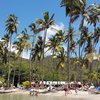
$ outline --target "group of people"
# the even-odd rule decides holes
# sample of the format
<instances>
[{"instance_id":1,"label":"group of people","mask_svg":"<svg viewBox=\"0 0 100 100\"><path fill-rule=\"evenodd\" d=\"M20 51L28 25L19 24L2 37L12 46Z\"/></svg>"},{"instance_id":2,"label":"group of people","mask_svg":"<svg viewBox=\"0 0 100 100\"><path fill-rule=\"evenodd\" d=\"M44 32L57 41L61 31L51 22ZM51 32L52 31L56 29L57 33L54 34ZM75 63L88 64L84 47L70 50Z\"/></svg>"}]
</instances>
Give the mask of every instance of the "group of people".
<instances>
[{"instance_id":1,"label":"group of people","mask_svg":"<svg viewBox=\"0 0 100 100\"><path fill-rule=\"evenodd\" d=\"M69 94L70 92L72 95L70 84L66 84L64 87L65 95ZM79 86L77 82L75 82L74 87L75 92L77 95L78 92L78 88Z\"/></svg>"}]
</instances>

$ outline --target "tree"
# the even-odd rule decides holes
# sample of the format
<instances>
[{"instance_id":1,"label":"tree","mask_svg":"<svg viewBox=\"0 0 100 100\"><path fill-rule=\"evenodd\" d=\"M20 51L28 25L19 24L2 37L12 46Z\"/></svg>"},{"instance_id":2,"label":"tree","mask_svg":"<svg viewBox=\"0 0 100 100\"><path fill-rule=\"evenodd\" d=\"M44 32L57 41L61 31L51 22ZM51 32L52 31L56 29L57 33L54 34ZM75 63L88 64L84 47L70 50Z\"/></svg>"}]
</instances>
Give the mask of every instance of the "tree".
<instances>
[{"instance_id":1,"label":"tree","mask_svg":"<svg viewBox=\"0 0 100 100\"><path fill-rule=\"evenodd\" d=\"M50 38L49 39L46 45L46 47L49 49L46 51L51 50L52 51L52 55L54 55L57 51L61 50L61 45L60 47L61 44L64 40L64 32L62 30L58 30L60 31L56 31L58 32L53 36Z\"/></svg>"},{"instance_id":2,"label":"tree","mask_svg":"<svg viewBox=\"0 0 100 100\"><path fill-rule=\"evenodd\" d=\"M67 58L68 62L68 80L70 83L70 34L72 34L71 30L72 28L71 23L73 22L71 22L73 14L77 12L79 12L79 4L82 4L78 1L80 0L72 0L74 1L70 0L61 0L61 4L60 2L61 7L65 7L66 16L69 16L70 17L69 22L69 30L68 28L69 31L67 37L67 56L68 60Z\"/></svg>"},{"instance_id":3,"label":"tree","mask_svg":"<svg viewBox=\"0 0 100 100\"><path fill-rule=\"evenodd\" d=\"M36 61L36 65L34 67L34 72L35 76L36 76L37 72L36 69L38 60L39 62L39 66L40 64L40 62L42 58L42 52L43 40L41 36L38 36L37 41L34 45L34 46L31 50L31 63L33 60L34 64ZM41 69L43 69L42 67ZM33 77L35 78L37 77L35 77ZM43 74L43 73L42 72L42 74Z\"/></svg>"},{"instance_id":4,"label":"tree","mask_svg":"<svg viewBox=\"0 0 100 100\"><path fill-rule=\"evenodd\" d=\"M17 33L18 22L18 18L13 14L11 14L7 17L9 18L6 20L6 26L5 24L6 28L5 30L6 30L9 37L9 41L10 45L7 46L10 47L10 49L8 48L11 54L11 40L13 33ZM8 87L9 89L10 82L9 78L10 80L10 65L8 64L9 65L8 76ZM9 58L10 61L10 53L8 58ZM8 62L9 64L9 61Z\"/></svg>"},{"instance_id":5,"label":"tree","mask_svg":"<svg viewBox=\"0 0 100 100\"><path fill-rule=\"evenodd\" d=\"M43 12L43 17L44 19L43 20L41 19L36 20L36 23L39 27L33 31L35 32L39 32L44 31L43 45L42 50L43 48L42 52L42 56L44 59L44 52L45 44L46 40L47 30L50 26L54 24L54 18L53 20L54 16L54 15L53 13L51 17L49 17L49 12L45 12L44 14Z\"/></svg>"},{"instance_id":6,"label":"tree","mask_svg":"<svg viewBox=\"0 0 100 100\"><path fill-rule=\"evenodd\" d=\"M24 49L29 49L30 48L29 35L27 34L27 31L26 28L21 32L22 33L17 35L17 38L18 40L14 42L14 45L13 48L15 48L17 52L17 54L16 54L16 59L18 59L21 56L21 58L22 58L22 53L23 53ZM20 84L20 67L21 67L21 62L20 62L20 66L19 66L19 78L18 78L18 82ZM22 59L21 60L22 60Z\"/></svg>"},{"instance_id":7,"label":"tree","mask_svg":"<svg viewBox=\"0 0 100 100\"><path fill-rule=\"evenodd\" d=\"M58 30L56 34L50 38L49 39L46 45L47 49L48 47L47 51L50 50L51 50L53 58L52 59L53 64L52 62L53 67L54 65L54 60L56 53L60 51L62 49L61 44L63 41L64 32L62 30ZM53 74L54 72L54 68L52 68ZM54 78L54 73L53 76Z\"/></svg>"}]
</instances>

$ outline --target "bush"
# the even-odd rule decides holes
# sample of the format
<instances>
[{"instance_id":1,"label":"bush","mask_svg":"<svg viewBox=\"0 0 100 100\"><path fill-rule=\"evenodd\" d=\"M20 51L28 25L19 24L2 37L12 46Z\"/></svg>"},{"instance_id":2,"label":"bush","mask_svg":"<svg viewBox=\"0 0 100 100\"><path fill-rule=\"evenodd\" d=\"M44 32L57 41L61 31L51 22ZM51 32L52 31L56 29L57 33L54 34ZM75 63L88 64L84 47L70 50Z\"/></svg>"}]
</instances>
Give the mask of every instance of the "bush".
<instances>
[{"instance_id":1,"label":"bush","mask_svg":"<svg viewBox=\"0 0 100 100\"><path fill-rule=\"evenodd\" d=\"M28 89L30 84L29 81L26 81L22 83L23 86L27 89Z\"/></svg>"},{"instance_id":2,"label":"bush","mask_svg":"<svg viewBox=\"0 0 100 100\"><path fill-rule=\"evenodd\" d=\"M0 86L4 86L5 84L5 79L2 77L0 77Z\"/></svg>"}]
</instances>

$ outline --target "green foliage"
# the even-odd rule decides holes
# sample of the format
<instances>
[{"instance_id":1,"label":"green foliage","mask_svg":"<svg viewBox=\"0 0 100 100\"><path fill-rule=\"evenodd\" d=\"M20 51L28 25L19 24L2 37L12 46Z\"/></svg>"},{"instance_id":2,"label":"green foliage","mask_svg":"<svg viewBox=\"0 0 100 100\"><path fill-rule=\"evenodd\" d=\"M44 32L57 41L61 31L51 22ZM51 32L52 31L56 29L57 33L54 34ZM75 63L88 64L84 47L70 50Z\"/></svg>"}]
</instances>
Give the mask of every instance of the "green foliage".
<instances>
[{"instance_id":1,"label":"green foliage","mask_svg":"<svg viewBox=\"0 0 100 100\"><path fill-rule=\"evenodd\" d=\"M0 77L0 86L5 86L5 79L2 77Z\"/></svg>"},{"instance_id":2,"label":"green foliage","mask_svg":"<svg viewBox=\"0 0 100 100\"><path fill-rule=\"evenodd\" d=\"M23 85L27 90L30 84L29 81L26 81L22 83L22 87Z\"/></svg>"},{"instance_id":3,"label":"green foliage","mask_svg":"<svg viewBox=\"0 0 100 100\"><path fill-rule=\"evenodd\" d=\"M100 34L100 28L96 26L100 25L97 23L100 22L99 17L100 5L94 4L87 7L86 2L86 0L72 0L61 0L61 4L62 8L64 5L66 12L66 16L70 17L68 22L69 26L69 27L68 31L64 30L65 31L55 29L52 27L50 28L54 29L56 34L51 37L51 38L47 39L48 41L47 43L46 40L47 29L52 25L54 25L54 15L53 13L50 17L48 12L44 12L43 15L43 19L37 19L34 24L33 22L29 27L30 29L33 33L36 38L37 39L33 38L32 48L29 41L31 36L28 35L26 28L20 33L22 34L17 35L16 39L14 43L13 46L16 51L17 54L13 53L8 49L9 45L9 42L11 42L10 45L11 48L11 43L13 43L11 40L13 33L17 33L18 23L18 19L14 14L10 14L7 19L5 24L5 29L7 34L1 39L0 44L0 81L3 83L8 80L12 84L15 80L15 83L18 83L20 78L20 83L21 83L27 88L29 85L29 80L31 83L31 77L33 81L47 80L51 81L55 80L56 81L64 81L68 80L71 81L75 80L80 81L87 81L89 80L94 82L99 80L100 78L100 64L99 59L100 61L100 55L97 54L94 50L96 44L99 43ZM74 28L73 22L80 17L81 16L80 26L78 32L79 36L75 39L74 40L77 31L72 28L72 25ZM28 60L21 58L20 57L25 49L30 49L31 47L30 59ZM45 49L46 47L47 51L51 50L52 52L52 56L45 56L44 48ZM79 47L79 58L77 57L75 58L70 54L75 53L75 56L77 56L76 51L75 52L76 47ZM89 25L84 26L84 22L85 20L87 24L93 25L93 31L88 31L91 29L87 26ZM44 35L37 35L40 31L44 31ZM67 52L66 50L63 46L67 46ZM94 61L94 56L96 57L95 62Z\"/></svg>"},{"instance_id":4,"label":"green foliage","mask_svg":"<svg viewBox=\"0 0 100 100\"><path fill-rule=\"evenodd\" d=\"M26 87L27 86L29 86L29 81L26 81L21 84Z\"/></svg>"}]
</instances>

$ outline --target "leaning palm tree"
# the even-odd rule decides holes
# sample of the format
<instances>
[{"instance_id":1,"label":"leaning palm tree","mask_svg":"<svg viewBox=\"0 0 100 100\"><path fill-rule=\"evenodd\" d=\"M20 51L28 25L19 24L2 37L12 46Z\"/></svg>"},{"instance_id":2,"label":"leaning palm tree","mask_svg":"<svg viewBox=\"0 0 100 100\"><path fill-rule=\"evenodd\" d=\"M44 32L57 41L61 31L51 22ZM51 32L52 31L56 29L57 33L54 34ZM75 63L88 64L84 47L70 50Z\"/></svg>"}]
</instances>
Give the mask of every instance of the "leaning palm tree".
<instances>
[{"instance_id":1,"label":"leaning palm tree","mask_svg":"<svg viewBox=\"0 0 100 100\"><path fill-rule=\"evenodd\" d=\"M7 33L9 36L9 37L10 41L9 39L10 47L9 45L10 49L9 50L11 54L11 40L13 34L13 33L17 33L18 23L18 19L14 14L10 14L8 17L8 19L6 21L6 26L5 24L6 28L7 29L5 29ZM9 85L10 81L10 65L9 65L8 78L8 89L9 87L10 83ZM10 53L9 55L9 59L10 61ZM7 62L9 63L9 61Z\"/></svg>"}]
</instances>

